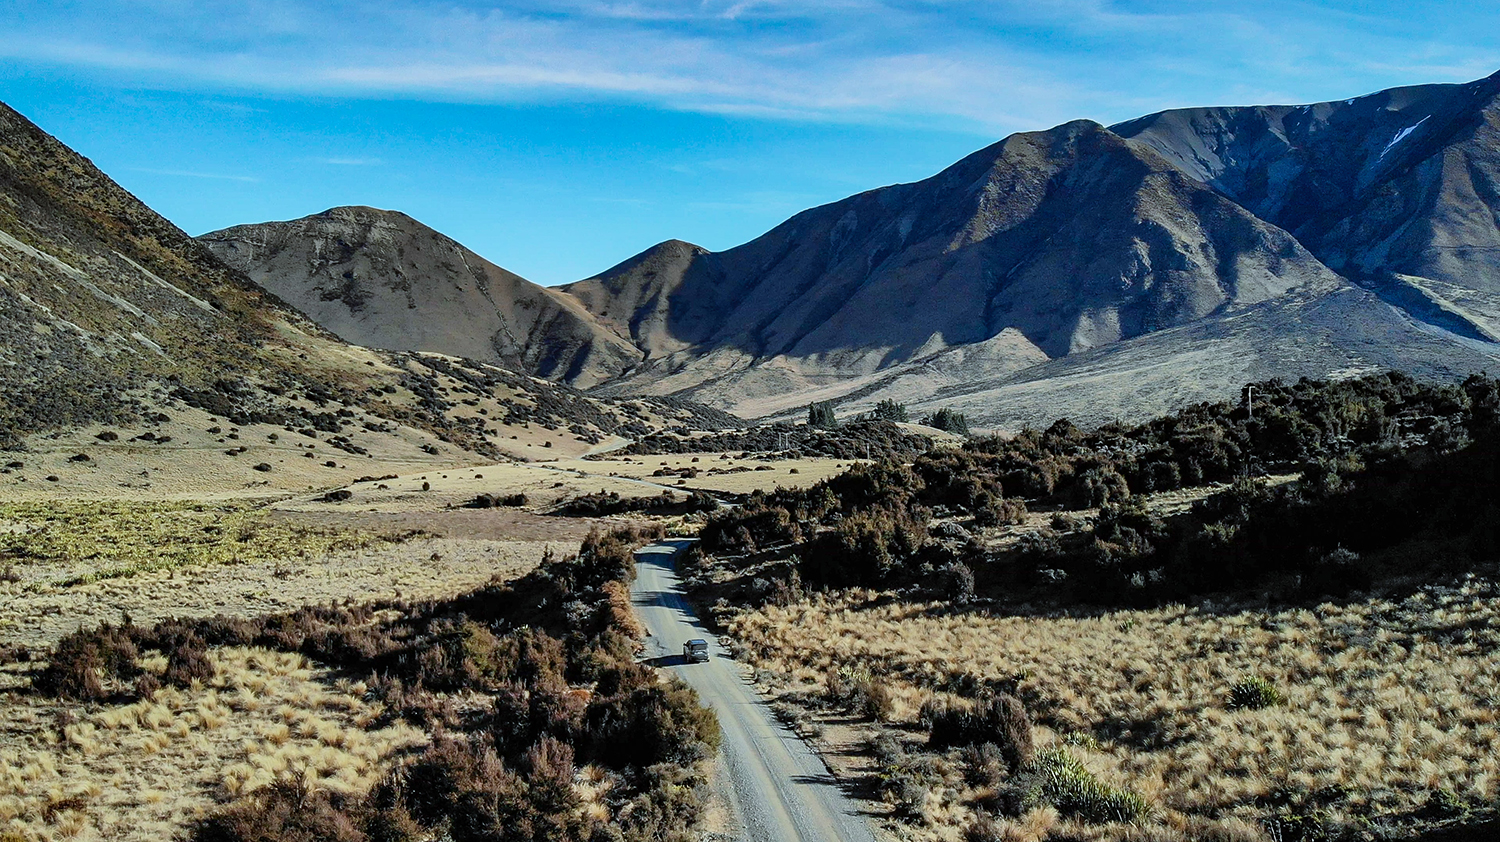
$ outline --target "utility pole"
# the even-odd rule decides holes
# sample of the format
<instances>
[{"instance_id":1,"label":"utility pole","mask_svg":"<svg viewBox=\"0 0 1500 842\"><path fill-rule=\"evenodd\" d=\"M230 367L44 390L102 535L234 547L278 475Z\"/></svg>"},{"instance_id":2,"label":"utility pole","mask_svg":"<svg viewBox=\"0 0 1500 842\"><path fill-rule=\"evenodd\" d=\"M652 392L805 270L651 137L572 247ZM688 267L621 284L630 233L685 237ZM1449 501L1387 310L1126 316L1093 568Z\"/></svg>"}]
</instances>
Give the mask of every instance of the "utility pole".
<instances>
[{"instance_id":1,"label":"utility pole","mask_svg":"<svg viewBox=\"0 0 1500 842\"><path fill-rule=\"evenodd\" d=\"M1247 385L1245 389L1246 393L1247 413L1247 420L1253 420L1253 385Z\"/></svg>"}]
</instances>

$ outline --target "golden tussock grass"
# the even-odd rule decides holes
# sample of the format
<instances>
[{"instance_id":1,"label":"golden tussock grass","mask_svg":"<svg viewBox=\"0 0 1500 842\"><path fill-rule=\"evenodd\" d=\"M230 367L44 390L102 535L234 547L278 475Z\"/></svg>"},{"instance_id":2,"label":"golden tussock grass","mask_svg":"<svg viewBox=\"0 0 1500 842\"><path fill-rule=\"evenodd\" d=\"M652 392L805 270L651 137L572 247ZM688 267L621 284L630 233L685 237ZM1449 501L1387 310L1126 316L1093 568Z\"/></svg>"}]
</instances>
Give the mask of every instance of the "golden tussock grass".
<instances>
[{"instance_id":1,"label":"golden tussock grass","mask_svg":"<svg viewBox=\"0 0 1500 842\"><path fill-rule=\"evenodd\" d=\"M14 691L15 673L0 673L0 834L28 840L73 839L156 840L176 837L185 825L217 804L282 779L294 779L309 787L347 793L365 792L381 777L393 752L425 742L426 735L402 723L369 731L381 711L353 693L364 685L334 679L296 654L232 648L210 651L218 673L214 678L190 689L162 688L150 698L128 704L95 706L69 714L69 706ZM145 659L146 668L161 667L160 659Z\"/></svg>"},{"instance_id":2,"label":"golden tussock grass","mask_svg":"<svg viewBox=\"0 0 1500 842\"><path fill-rule=\"evenodd\" d=\"M226 614L251 617L287 611L307 604L400 597L415 599L446 597L486 583L496 576L511 580L532 568L549 545L560 554L576 550L576 543L547 543L422 538L397 545L387 544L286 558L272 558L228 564L160 569L68 587L45 584L63 568L40 563L20 568L23 579L18 583L0 582L0 602L10 609L0 613L0 645L49 646L80 627L118 621L124 613L139 625L170 618L191 618Z\"/></svg>"},{"instance_id":3,"label":"golden tussock grass","mask_svg":"<svg viewBox=\"0 0 1500 842\"><path fill-rule=\"evenodd\" d=\"M821 692L838 669L858 668L886 683L891 699L885 714L892 721L914 723L922 703L964 674L990 679L1015 678L1037 721L1039 745L1073 734L1094 736L1070 747L1102 780L1136 790L1153 805L1156 829L1193 838L1256 839L1270 808L1260 806L1276 794L1345 793L1329 808L1332 819L1409 813L1440 789L1472 804L1495 799L1500 768L1500 593L1491 583L1473 579L1461 587L1429 588L1401 601L1378 599L1343 605L1218 613L1178 606L1089 616L998 616L952 611L947 605L890 603L864 592L745 612L732 625L753 665L780 675L787 691ZM1230 710L1227 702L1231 686L1249 675L1266 679L1284 695L1284 704L1257 710ZM1129 838L1125 831L1071 829L1085 838ZM1004 831L1018 839L1034 836L1012 820ZM966 823L970 817L948 815L932 827Z\"/></svg>"}]
</instances>

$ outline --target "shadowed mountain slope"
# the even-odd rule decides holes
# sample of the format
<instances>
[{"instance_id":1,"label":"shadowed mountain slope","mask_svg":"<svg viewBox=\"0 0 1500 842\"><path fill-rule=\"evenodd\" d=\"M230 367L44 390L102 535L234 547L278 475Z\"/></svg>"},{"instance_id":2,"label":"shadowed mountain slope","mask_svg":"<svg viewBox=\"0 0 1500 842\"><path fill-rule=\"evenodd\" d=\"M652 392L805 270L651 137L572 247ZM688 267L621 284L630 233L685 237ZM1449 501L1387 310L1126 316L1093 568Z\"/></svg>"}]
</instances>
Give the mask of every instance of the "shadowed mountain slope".
<instances>
[{"instance_id":1,"label":"shadowed mountain slope","mask_svg":"<svg viewBox=\"0 0 1500 842\"><path fill-rule=\"evenodd\" d=\"M1112 127L1115 132L1162 154L1176 166L1266 220L1292 233L1328 266L1424 320L1466 336L1491 340L1500 337L1500 226L1500 78L1499 74L1468 84L1403 87L1343 101L1304 106L1183 109L1152 115Z\"/></svg>"},{"instance_id":2,"label":"shadowed mountain slope","mask_svg":"<svg viewBox=\"0 0 1500 842\"><path fill-rule=\"evenodd\" d=\"M1030 418L1010 395L1042 396L1047 377L1072 384L1058 398L1090 418L1164 411L1177 403L1224 395L1216 371L1238 380L1277 376L1322 376L1391 366L1436 375L1460 375L1494 364L1500 332L1500 203L1499 75L1469 84L1400 88L1334 104L1172 110L1108 128L1084 121L1008 138L921 182L885 187L804 212L756 240L719 254L662 245L597 277L566 288L597 313L610 312L647 356L643 365L606 389L688 394L746 415L789 413L809 399L840 399L853 411L888 396L932 407L952 404L997 425ZM1180 388L1156 388L1159 399L1140 400L1130 387L1169 361Z\"/></svg>"},{"instance_id":3,"label":"shadowed mountain slope","mask_svg":"<svg viewBox=\"0 0 1500 842\"><path fill-rule=\"evenodd\" d=\"M1009 330L1008 353L989 364L1028 363L1094 348L1300 289L1334 290L1344 283L1289 236L1181 172L1151 150L1132 144L1096 124L1080 120L1046 132L1015 135L924 181L874 190L800 214L751 243L717 254L666 243L594 279L565 287L595 312L631 326L631 339L648 354L646 365L613 389L665 382L674 391L772 362L787 374L765 388L777 391L825 378L868 374L956 347L991 341Z\"/></svg>"},{"instance_id":4,"label":"shadowed mountain slope","mask_svg":"<svg viewBox=\"0 0 1500 842\"><path fill-rule=\"evenodd\" d=\"M532 283L488 261L449 238L401 213L364 207L342 207L293 221L244 225L206 234L199 238L214 253L348 342L385 349L429 351L493 362L543 377L587 386L618 373L641 357L635 348L602 326L575 300Z\"/></svg>"},{"instance_id":5,"label":"shadowed mountain slope","mask_svg":"<svg viewBox=\"0 0 1500 842\"><path fill-rule=\"evenodd\" d=\"M485 307L449 291L477 289L504 270L474 272L471 253L446 240L440 260L403 258L399 242L443 240L402 217L388 223L400 236L318 218L209 235L217 251L339 333L390 347L418 347L434 334L446 342L485 345L500 359L610 395L682 395L751 417L792 413L811 400L843 400L847 412L887 396L934 408L951 402L996 425L1031 417L1004 394L1051 376L1075 385L1058 398L1092 416L1165 411L1173 405L1135 399L1129 388L1171 367L1183 388L1160 390L1177 402L1223 397L1234 381L1283 375L1323 377L1387 366L1445 376L1493 366L1500 349L1500 79L1499 75L1469 84L1416 86L1318 105L1188 109L1164 112L1107 128L1087 120L1007 137L925 180L875 189L798 214L760 237L720 253L668 240L592 278L553 291L490 280ZM1073 365L1110 376L1072 378Z\"/></svg>"}]
</instances>

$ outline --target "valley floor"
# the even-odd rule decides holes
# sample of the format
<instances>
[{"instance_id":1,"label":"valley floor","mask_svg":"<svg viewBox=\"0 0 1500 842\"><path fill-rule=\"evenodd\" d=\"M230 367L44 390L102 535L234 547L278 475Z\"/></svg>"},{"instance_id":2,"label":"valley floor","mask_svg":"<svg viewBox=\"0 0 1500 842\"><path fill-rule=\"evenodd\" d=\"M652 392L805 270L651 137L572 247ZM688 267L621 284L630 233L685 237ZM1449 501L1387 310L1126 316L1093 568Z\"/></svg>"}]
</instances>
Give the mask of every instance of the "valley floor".
<instances>
[{"instance_id":1,"label":"valley floor","mask_svg":"<svg viewBox=\"0 0 1500 842\"><path fill-rule=\"evenodd\" d=\"M1500 670L1492 655L1500 641L1500 586L1477 578L1453 587L1428 587L1399 602L1385 599L1269 611L1209 605L1093 614L998 615L940 604L902 604L869 592L761 609L742 616L732 627L750 661L790 699L823 698L833 683L861 673L882 684L883 708L861 728L870 739L891 729L901 736L915 729L924 704L966 681L1012 681L1040 725L1038 744L1066 746L1104 781L1143 795L1164 838L1251 838L1289 804L1317 810L1319 798L1338 803L1328 818L1378 827L1426 810L1441 818L1446 803L1484 801L1493 796L1500 771ZM955 755L944 760L918 808L925 838L940 839L972 821L972 808L989 794L963 781L963 765ZM1283 698L1267 708L1235 710L1230 703L1232 688L1251 677L1269 682ZM1070 834L1110 839L1108 828L1078 826Z\"/></svg>"}]
</instances>

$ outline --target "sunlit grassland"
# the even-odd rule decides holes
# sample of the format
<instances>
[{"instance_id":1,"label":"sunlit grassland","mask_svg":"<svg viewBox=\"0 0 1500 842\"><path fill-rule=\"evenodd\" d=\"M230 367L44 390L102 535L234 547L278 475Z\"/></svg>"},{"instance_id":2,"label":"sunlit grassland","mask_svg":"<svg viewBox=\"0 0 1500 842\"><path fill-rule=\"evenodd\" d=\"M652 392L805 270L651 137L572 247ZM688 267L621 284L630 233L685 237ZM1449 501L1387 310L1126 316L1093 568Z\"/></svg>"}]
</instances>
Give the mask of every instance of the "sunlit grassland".
<instances>
[{"instance_id":1,"label":"sunlit grassland","mask_svg":"<svg viewBox=\"0 0 1500 842\"><path fill-rule=\"evenodd\" d=\"M1500 590L1482 579L1455 586L1426 588L1406 597L1266 610L1170 606L1161 609L1024 616L958 610L946 604L902 604L865 591L746 612L732 626L752 663L778 677L784 689L806 699L827 694L830 680L855 671L880 683L880 718L897 727L915 725L924 703L975 681L1011 683L1037 720L1040 745L1067 743L1102 779L1145 796L1151 806L1152 838L1258 838L1282 816L1316 814L1320 821L1346 827L1395 827L1417 815L1452 814L1493 802L1500 774ZM987 795L953 775L927 798L924 811L927 838L946 838L971 823ZM1135 838L1140 829L1077 826L1029 835L1016 826L1008 838L1041 838L1064 831L1068 838ZM1232 690L1248 678L1260 679L1281 697L1259 710L1238 705Z\"/></svg>"},{"instance_id":2,"label":"sunlit grassland","mask_svg":"<svg viewBox=\"0 0 1500 842\"><path fill-rule=\"evenodd\" d=\"M0 569L9 571L7 578L26 581L27 588L65 587L192 565L204 566L302 557L363 548L381 540L377 537L346 530L290 524L272 519L263 505L244 502L204 503L187 502L53 501L0 504ZM40 581L24 575L26 566L44 566L54 574Z\"/></svg>"},{"instance_id":3,"label":"sunlit grassland","mask_svg":"<svg viewBox=\"0 0 1500 842\"><path fill-rule=\"evenodd\" d=\"M381 705L364 700L364 685L337 678L298 655L232 647L209 653L217 674L186 688L164 687L148 699L83 707L22 693L11 694L0 708L0 840L98 839L138 840L174 838L185 825L227 799L285 780L338 793L362 794L383 774L393 753L426 741L425 735L400 721L387 722ZM142 659L145 670L159 674L166 664L164 655ZM16 675L0 673L0 691L16 681Z\"/></svg>"}]
</instances>

